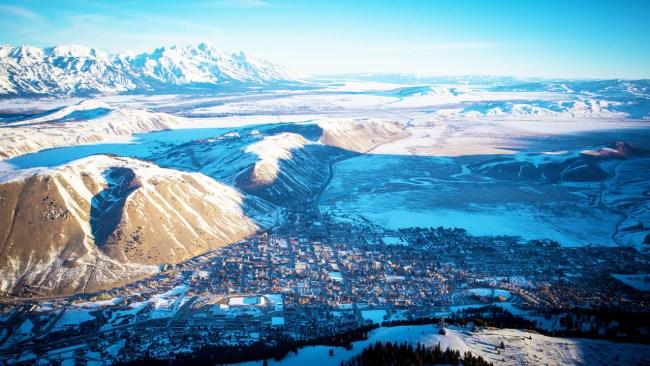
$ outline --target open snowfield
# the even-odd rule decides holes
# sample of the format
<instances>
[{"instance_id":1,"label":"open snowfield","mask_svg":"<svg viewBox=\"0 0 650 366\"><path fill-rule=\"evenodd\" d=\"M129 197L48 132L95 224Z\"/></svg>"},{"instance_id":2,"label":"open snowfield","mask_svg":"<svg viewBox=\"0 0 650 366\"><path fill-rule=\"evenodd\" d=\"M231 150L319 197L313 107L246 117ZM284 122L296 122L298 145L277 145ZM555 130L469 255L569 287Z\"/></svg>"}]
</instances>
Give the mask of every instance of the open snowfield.
<instances>
[{"instance_id":1,"label":"open snowfield","mask_svg":"<svg viewBox=\"0 0 650 366\"><path fill-rule=\"evenodd\" d=\"M570 246L591 244L616 245L612 237L622 217L621 213L606 206L597 206L592 203L601 193L600 182L590 182L550 184L543 182L509 178L498 179L468 172L468 165L488 159L474 157L466 158L411 157L377 154L357 157L335 164L334 177L322 197L320 203L325 211L362 216L390 229L416 226L433 227L455 227L464 228L474 235L488 235L499 234L519 236L529 239L549 238ZM634 201L633 196L626 196Z\"/></svg>"},{"instance_id":2,"label":"open snowfield","mask_svg":"<svg viewBox=\"0 0 650 366\"><path fill-rule=\"evenodd\" d=\"M280 361L269 360L269 365L294 366L313 365L338 365L354 356L367 346L376 342L406 342L414 344L420 343L426 346L432 347L439 343L443 349L448 347L463 352L468 351L481 356L497 365L631 365L646 361L650 355L650 346L635 344L625 344L596 340L546 337L537 333L510 329L498 329L486 328L473 333L469 329L457 327L449 327L445 336L439 335L437 326L423 325L421 326L404 326L388 328L380 328L371 332L368 340L355 342L351 351L341 347L313 346L300 349L296 356L292 352ZM262 361L239 364L242 365L261 365ZM496 351L501 342L505 344L505 349ZM333 356L327 355L330 349L334 350Z\"/></svg>"}]
</instances>

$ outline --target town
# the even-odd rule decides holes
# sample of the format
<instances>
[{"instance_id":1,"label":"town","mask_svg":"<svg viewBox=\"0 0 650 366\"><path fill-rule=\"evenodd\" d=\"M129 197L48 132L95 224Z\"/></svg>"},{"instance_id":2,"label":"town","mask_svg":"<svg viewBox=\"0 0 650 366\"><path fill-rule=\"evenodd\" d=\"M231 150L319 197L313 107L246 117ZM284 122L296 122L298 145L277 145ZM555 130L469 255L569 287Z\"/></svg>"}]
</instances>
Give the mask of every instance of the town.
<instances>
[{"instance_id":1,"label":"town","mask_svg":"<svg viewBox=\"0 0 650 366\"><path fill-rule=\"evenodd\" d=\"M0 359L13 364L30 363L36 359L60 360L72 354L80 359L122 362L144 357L169 358L210 345L232 346L262 343L272 345L283 340L307 341L382 322L450 316L463 309L493 304L537 322L539 327L551 330L567 327L558 318L542 313L566 309L599 309L611 307L631 312L650 311L650 295L634 288L633 278L648 281L649 256L633 248L617 247L565 247L548 240L525 241L517 237L498 236L476 237L458 228L414 228L390 231L362 219L321 213L311 205L298 205L285 210L286 222L234 244L175 265L163 265L159 274L125 286L98 293L48 299L4 299L0 311Z\"/></svg>"}]
</instances>

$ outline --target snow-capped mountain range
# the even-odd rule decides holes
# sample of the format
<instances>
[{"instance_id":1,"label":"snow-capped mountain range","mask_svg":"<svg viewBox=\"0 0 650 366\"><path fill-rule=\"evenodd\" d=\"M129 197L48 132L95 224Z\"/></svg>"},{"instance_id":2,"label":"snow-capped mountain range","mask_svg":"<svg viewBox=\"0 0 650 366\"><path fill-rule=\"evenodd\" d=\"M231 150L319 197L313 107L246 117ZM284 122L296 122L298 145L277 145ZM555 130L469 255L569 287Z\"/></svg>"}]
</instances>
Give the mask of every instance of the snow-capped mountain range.
<instances>
[{"instance_id":1,"label":"snow-capped mountain range","mask_svg":"<svg viewBox=\"0 0 650 366\"><path fill-rule=\"evenodd\" d=\"M132 92L160 92L219 89L240 86L252 86L299 83L302 76L276 64L249 56L243 53L226 53L207 43L202 43L195 46L172 46L159 48L150 53L134 55L126 53L111 55L98 49L81 46L58 46L41 48L25 45L16 47L0 45L0 96L31 96L48 95L55 96L109 94Z\"/></svg>"}]
</instances>

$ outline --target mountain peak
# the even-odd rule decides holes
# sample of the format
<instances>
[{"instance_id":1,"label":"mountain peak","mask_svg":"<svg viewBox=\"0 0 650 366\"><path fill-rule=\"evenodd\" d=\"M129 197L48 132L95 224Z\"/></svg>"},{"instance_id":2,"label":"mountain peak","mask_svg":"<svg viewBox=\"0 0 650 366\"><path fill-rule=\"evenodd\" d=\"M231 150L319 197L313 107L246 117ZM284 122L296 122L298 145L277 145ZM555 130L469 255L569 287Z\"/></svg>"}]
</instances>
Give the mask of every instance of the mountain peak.
<instances>
[{"instance_id":1,"label":"mountain peak","mask_svg":"<svg viewBox=\"0 0 650 366\"><path fill-rule=\"evenodd\" d=\"M108 54L104 52L100 51L95 48L85 46L81 45L59 45L46 49L51 57L68 57L91 58L99 57L103 58L107 58Z\"/></svg>"},{"instance_id":2,"label":"mountain peak","mask_svg":"<svg viewBox=\"0 0 650 366\"><path fill-rule=\"evenodd\" d=\"M177 90L184 88L190 90L218 88L224 85L233 86L267 85L281 83L300 83L301 81L285 68L266 61L253 58L242 52L231 54L219 50L208 42L202 42L196 45L180 46L173 45L160 47L149 53L142 53L137 55L119 54L112 56L98 49L79 45L59 45L43 49L26 45L17 47L0 46L0 95L76 95L113 94L139 90L150 92L157 90Z\"/></svg>"},{"instance_id":3,"label":"mountain peak","mask_svg":"<svg viewBox=\"0 0 650 366\"><path fill-rule=\"evenodd\" d=\"M9 50L8 55L9 57L20 58L37 58L42 57L44 53L42 49L40 48L29 45L20 45L22 46L13 47Z\"/></svg>"}]
</instances>

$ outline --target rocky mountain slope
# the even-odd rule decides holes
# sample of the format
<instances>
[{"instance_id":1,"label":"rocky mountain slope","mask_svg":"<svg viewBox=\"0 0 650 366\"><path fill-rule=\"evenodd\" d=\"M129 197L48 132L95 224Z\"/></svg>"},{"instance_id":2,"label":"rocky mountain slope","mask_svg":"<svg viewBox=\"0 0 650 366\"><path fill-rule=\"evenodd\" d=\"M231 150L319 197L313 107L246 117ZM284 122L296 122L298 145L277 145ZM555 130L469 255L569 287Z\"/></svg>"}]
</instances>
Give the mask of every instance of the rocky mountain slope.
<instances>
[{"instance_id":1,"label":"rocky mountain slope","mask_svg":"<svg viewBox=\"0 0 650 366\"><path fill-rule=\"evenodd\" d=\"M163 92L221 88L234 86L265 85L280 83L293 83L301 79L299 75L272 63L246 55L242 52L232 54L221 51L205 42L195 46L172 46L159 48L150 53L110 55L95 48L79 46L57 46L45 48L39 48L26 45L17 47L7 46L0 46L0 96L48 96L107 94L130 92Z\"/></svg>"},{"instance_id":2,"label":"rocky mountain slope","mask_svg":"<svg viewBox=\"0 0 650 366\"><path fill-rule=\"evenodd\" d=\"M409 136L401 125L386 120L340 119L338 120L325 120L318 123L304 124L271 125L254 129L244 129L239 132L198 140L178 146L148 158L162 166L183 170L196 171L237 187L245 192L256 195L277 205L284 205L311 200L329 178L330 171L329 165L336 160L367 151L383 143Z\"/></svg>"},{"instance_id":3,"label":"rocky mountain slope","mask_svg":"<svg viewBox=\"0 0 650 366\"><path fill-rule=\"evenodd\" d=\"M29 174L3 181L0 186L0 266L3 270L0 282L0 290L7 293L47 295L91 291L126 283L134 279L155 273L160 263L174 263L241 239L267 224L273 207L264 201L246 196L234 189L198 173L186 173L165 169L133 159L111 157L99 155L79 160L60 168Z\"/></svg>"},{"instance_id":4,"label":"rocky mountain slope","mask_svg":"<svg viewBox=\"0 0 650 366\"><path fill-rule=\"evenodd\" d=\"M394 122L380 119L369 118L371 119L336 119L319 121L318 125L323 131L319 141L324 144L359 153L365 153L380 145L390 141L401 139L406 137L410 134L405 130L404 126Z\"/></svg>"}]
</instances>

